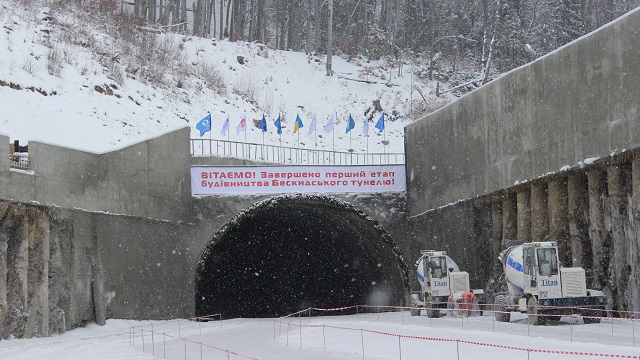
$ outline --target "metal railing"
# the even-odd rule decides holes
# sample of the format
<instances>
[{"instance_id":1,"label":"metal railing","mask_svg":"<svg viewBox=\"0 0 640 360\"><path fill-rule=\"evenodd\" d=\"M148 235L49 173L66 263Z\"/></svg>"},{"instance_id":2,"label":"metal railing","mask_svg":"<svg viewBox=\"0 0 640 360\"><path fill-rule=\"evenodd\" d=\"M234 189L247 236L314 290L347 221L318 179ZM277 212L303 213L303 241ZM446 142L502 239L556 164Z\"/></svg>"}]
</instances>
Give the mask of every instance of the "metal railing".
<instances>
[{"instance_id":1,"label":"metal railing","mask_svg":"<svg viewBox=\"0 0 640 360\"><path fill-rule=\"evenodd\" d=\"M318 149L310 149L251 143L211 139L191 139L191 156L217 156L237 158L260 162L287 164L332 165L362 165L405 164L405 153L364 153Z\"/></svg>"},{"instance_id":2,"label":"metal railing","mask_svg":"<svg viewBox=\"0 0 640 360\"><path fill-rule=\"evenodd\" d=\"M22 152L14 152L9 155L9 160L10 168L14 169L25 170L31 170L31 166L29 158L28 153Z\"/></svg>"}]
</instances>

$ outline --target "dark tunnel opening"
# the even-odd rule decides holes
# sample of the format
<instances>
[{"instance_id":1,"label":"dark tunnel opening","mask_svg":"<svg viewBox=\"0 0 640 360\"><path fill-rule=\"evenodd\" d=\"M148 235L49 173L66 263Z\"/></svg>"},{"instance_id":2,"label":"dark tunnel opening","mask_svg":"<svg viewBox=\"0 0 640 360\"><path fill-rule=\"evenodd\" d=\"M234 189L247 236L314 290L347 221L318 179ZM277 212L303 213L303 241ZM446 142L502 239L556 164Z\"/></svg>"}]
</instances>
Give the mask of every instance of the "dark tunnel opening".
<instances>
[{"instance_id":1,"label":"dark tunnel opening","mask_svg":"<svg viewBox=\"0 0 640 360\"><path fill-rule=\"evenodd\" d=\"M407 268L398 250L389 237L377 223L349 204L331 197L299 195L276 197L257 204L239 214L216 234L203 253L197 268L196 277L195 302L197 316L221 313L225 318L246 317L278 317L311 307L337 307L361 304L382 305L403 305L404 291L407 287Z\"/></svg>"}]
</instances>

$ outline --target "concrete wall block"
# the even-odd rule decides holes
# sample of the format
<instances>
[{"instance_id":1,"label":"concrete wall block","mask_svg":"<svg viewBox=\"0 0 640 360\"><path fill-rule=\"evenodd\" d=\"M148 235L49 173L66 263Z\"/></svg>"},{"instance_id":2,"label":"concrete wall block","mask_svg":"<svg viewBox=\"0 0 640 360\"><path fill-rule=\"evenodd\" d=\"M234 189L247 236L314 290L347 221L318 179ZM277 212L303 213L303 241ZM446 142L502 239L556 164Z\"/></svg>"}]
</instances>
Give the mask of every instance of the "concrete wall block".
<instances>
[{"instance_id":1,"label":"concrete wall block","mask_svg":"<svg viewBox=\"0 0 640 360\"><path fill-rule=\"evenodd\" d=\"M36 185L36 177L25 173L11 171L8 173L6 178L8 182L5 187L1 188L0 192L6 191L10 195L4 198L20 201L28 201L36 198L35 183Z\"/></svg>"},{"instance_id":2,"label":"concrete wall block","mask_svg":"<svg viewBox=\"0 0 640 360\"><path fill-rule=\"evenodd\" d=\"M107 215L98 215L98 253L100 258L111 260L102 263L105 280L105 292L108 296L107 314L113 316L140 319L184 316L192 313L194 306L194 291L192 278L195 274L195 265L197 261L189 249L194 245L182 239L191 238L189 227L146 219L125 216L111 217Z\"/></svg>"},{"instance_id":3,"label":"concrete wall block","mask_svg":"<svg viewBox=\"0 0 640 360\"><path fill-rule=\"evenodd\" d=\"M10 137L0 134L0 178L4 172L8 172L10 167L9 162L9 153Z\"/></svg>"},{"instance_id":4,"label":"concrete wall block","mask_svg":"<svg viewBox=\"0 0 640 360\"><path fill-rule=\"evenodd\" d=\"M425 172L422 178L414 179L407 184L409 193L416 191L425 194L425 198L408 195L409 214L414 215L465 198L473 198L497 191L524 179L534 179L557 172L566 165L577 167L582 160L594 157L608 157L612 152L640 147L638 130L640 86L635 79L640 77L640 62L637 57L640 47L636 36L640 27L640 12L633 12L612 24L536 61L528 66L514 70L462 98L406 127L407 171L418 168ZM478 187L464 178L482 179L484 186ZM423 190L434 185L437 190L429 192Z\"/></svg>"}]
</instances>

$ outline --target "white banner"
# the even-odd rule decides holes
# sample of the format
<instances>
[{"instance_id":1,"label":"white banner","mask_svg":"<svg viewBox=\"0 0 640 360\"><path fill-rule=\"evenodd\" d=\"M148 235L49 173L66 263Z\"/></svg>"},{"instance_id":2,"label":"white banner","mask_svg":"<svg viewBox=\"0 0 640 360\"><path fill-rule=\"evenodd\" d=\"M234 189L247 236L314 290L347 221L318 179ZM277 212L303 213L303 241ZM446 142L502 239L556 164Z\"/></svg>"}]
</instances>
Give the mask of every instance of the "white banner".
<instances>
[{"instance_id":1,"label":"white banner","mask_svg":"<svg viewBox=\"0 0 640 360\"><path fill-rule=\"evenodd\" d=\"M363 165L361 166L293 166L209 167L191 167L191 188L193 196L230 194L236 195L297 193L361 193L404 192L406 188L405 165Z\"/></svg>"}]
</instances>

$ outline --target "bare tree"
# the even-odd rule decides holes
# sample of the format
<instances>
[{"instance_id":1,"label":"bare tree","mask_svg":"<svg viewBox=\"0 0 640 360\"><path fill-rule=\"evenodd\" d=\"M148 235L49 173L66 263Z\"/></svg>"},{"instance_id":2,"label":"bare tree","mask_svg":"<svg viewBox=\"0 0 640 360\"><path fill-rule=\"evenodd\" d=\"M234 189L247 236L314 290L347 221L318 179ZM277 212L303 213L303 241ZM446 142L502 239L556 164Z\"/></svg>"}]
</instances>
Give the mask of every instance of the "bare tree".
<instances>
[{"instance_id":1,"label":"bare tree","mask_svg":"<svg viewBox=\"0 0 640 360\"><path fill-rule=\"evenodd\" d=\"M329 0L329 16L328 20L327 41L327 57L326 66L327 76L333 76L332 65L332 49L333 43L332 45L333 29L332 31L333 25L333 0Z\"/></svg>"},{"instance_id":2,"label":"bare tree","mask_svg":"<svg viewBox=\"0 0 640 360\"><path fill-rule=\"evenodd\" d=\"M486 63L483 69L482 79L482 85L487 84L493 56L494 48L495 44L496 34L498 30L498 25L500 22L500 0L496 0L496 8L493 25L492 38L489 44L488 54L487 56Z\"/></svg>"},{"instance_id":3,"label":"bare tree","mask_svg":"<svg viewBox=\"0 0 640 360\"><path fill-rule=\"evenodd\" d=\"M224 0L220 0L220 6L219 19L220 25L219 30L219 34L218 38L221 39L223 39L224 35Z\"/></svg>"}]
</instances>

